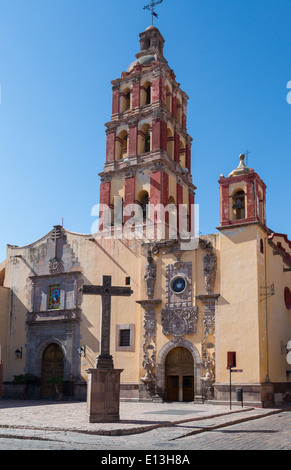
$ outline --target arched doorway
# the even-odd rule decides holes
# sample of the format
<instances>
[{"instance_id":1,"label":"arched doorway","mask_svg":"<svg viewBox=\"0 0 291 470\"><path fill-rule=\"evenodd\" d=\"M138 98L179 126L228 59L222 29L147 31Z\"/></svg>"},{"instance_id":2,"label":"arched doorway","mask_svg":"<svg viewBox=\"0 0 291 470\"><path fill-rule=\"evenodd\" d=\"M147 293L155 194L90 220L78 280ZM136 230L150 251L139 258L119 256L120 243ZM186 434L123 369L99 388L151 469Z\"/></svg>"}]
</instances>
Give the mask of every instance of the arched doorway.
<instances>
[{"instance_id":1,"label":"arched doorway","mask_svg":"<svg viewBox=\"0 0 291 470\"><path fill-rule=\"evenodd\" d=\"M54 398L56 394L56 385L60 394L62 391L62 383L64 371L64 355L62 350L60 346L54 343L48 345L44 351L42 356L41 379L41 398L50 399ZM61 383L57 382L61 381Z\"/></svg>"},{"instance_id":2,"label":"arched doorway","mask_svg":"<svg viewBox=\"0 0 291 470\"><path fill-rule=\"evenodd\" d=\"M187 402L194 401L194 362L193 357L190 351L183 347L176 347L169 352L166 358L165 364L166 386L166 399L169 401Z\"/></svg>"}]
</instances>

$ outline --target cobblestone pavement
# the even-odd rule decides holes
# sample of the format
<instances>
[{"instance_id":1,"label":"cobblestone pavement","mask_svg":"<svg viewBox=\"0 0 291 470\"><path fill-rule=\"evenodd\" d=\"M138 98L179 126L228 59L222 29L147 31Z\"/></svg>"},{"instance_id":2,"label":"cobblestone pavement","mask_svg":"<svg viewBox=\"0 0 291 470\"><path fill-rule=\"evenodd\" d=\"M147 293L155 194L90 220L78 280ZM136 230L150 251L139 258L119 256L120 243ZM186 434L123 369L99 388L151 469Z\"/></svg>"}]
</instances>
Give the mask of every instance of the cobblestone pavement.
<instances>
[{"instance_id":1,"label":"cobblestone pavement","mask_svg":"<svg viewBox=\"0 0 291 470\"><path fill-rule=\"evenodd\" d=\"M189 452L189 459L193 450L291 450L291 414L288 408L277 409L241 408L237 406L230 410L228 406L186 403L138 403L122 402L120 408L120 423L90 424L86 415L86 403L29 401L11 401L1 400L0 405L0 450L87 450L98 451L98 458L108 458L110 450L110 456L126 455L126 451L145 451L149 455L156 451L176 454L182 451Z\"/></svg>"}]
</instances>

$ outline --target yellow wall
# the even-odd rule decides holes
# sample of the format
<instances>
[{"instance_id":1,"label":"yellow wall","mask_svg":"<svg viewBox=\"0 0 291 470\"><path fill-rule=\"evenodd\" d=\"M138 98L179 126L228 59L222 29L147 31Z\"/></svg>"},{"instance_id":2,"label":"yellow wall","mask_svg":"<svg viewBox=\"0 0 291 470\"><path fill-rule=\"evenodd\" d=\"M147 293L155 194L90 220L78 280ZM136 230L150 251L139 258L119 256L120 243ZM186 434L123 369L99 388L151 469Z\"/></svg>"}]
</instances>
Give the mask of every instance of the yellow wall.
<instances>
[{"instance_id":1,"label":"yellow wall","mask_svg":"<svg viewBox=\"0 0 291 470\"><path fill-rule=\"evenodd\" d=\"M232 381L240 383L264 383L268 375L270 382L285 382L287 365L285 351L281 349L291 337L291 312L286 309L284 298L284 289L287 285L291 290L291 274L283 272L283 262L281 256L274 256L272 247L267 243L263 253L260 252L260 240L267 238L267 232L257 224L221 230L220 245L220 252L221 262L220 271L221 281L216 320L216 382L221 383L229 382L229 373L226 369L227 351L237 351L237 368L242 369L243 373L233 374ZM269 296L272 282L275 287L274 295ZM265 254L266 252L267 280L265 285ZM265 291L269 297L266 299Z\"/></svg>"},{"instance_id":2,"label":"yellow wall","mask_svg":"<svg viewBox=\"0 0 291 470\"><path fill-rule=\"evenodd\" d=\"M227 352L236 351L237 368L242 369L243 373L233 374L233 382L258 383L260 380L259 344L258 304L259 298L257 275L257 226L249 225L245 227L238 227L222 231L220 238L220 296L218 302L216 321L216 382L225 383L229 382L229 372L227 368Z\"/></svg>"},{"instance_id":3,"label":"yellow wall","mask_svg":"<svg viewBox=\"0 0 291 470\"><path fill-rule=\"evenodd\" d=\"M0 359L5 365L6 359L5 355L6 351L7 334L8 322L10 307L10 289L0 286L0 344L1 348L0 353Z\"/></svg>"},{"instance_id":4,"label":"yellow wall","mask_svg":"<svg viewBox=\"0 0 291 470\"><path fill-rule=\"evenodd\" d=\"M260 356L263 367L261 379L264 380L268 373L271 382L286 382L286 369L291 369L286 360L286 353L284 347L291 338L291 311L286 308L284 297L284 290L287 286L291 291L291 272L283 272L283 267L289 267L283 263L283 258L279 255L274 255L273 247L266 243L267 287L268 296L270 292L270 286L274 283L274 294L265 299L265 289L261 289L262 291L260 306L260 327L261 331L260 340ZM258 256L259 262L259 284L265 287L265 253ZM265 234L261 231L261 237L264 241ZM268 350L268 363L267 360L267 348ZM268 328L268 337L266 332Z\"/></svg>"}]
</instances>

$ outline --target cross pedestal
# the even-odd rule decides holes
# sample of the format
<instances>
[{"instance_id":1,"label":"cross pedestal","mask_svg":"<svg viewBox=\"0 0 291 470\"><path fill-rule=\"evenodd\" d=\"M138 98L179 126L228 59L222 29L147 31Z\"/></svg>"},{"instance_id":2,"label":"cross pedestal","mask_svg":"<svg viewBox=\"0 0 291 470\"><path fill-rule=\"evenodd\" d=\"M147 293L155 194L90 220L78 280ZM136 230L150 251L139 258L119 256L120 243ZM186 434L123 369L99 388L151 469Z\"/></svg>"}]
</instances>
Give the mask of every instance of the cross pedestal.
<instances>
[{"instance_id":1,"label":"cross pedestal","mask_svg":"<svg viewBox=\"0 0 291 470\"><path fill-rule=\"evenodd\" d=\"M87 396L87 407L86 412L90 423L110 422L118 422L120 419L120 375L123 370L115 369L90 369L86 371L88 373Z\"/></svg>"},{"instance_id":2,"label":"cross pedestal","mask_svg":"<svg viewBox=\"0 0 291 470\"><path fill-rule=\"evenodd\" d=\"M100 295L102 299L101 326L101 349L100 354L96 360L95 368L86 370L88 374L87 395L87 413L90 423L103 422L114 422L119 421L120 383L120 379L121 369L114 369L113 359L110 353L110 332L111 310L111 296L130 296L134 292L128 287L114 287L111 283L111 276L103 276L103 286L83 286L83 294L92 295Z\"/></svg>"}]
</instances>

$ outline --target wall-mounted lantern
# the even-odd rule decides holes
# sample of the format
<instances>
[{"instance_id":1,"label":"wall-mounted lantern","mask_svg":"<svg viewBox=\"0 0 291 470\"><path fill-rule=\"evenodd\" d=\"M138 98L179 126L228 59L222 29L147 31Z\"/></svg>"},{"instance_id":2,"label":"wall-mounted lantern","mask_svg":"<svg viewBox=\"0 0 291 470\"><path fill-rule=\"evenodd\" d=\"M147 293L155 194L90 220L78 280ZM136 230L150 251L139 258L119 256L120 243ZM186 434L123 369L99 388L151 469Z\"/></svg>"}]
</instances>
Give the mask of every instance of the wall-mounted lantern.
<instances>
[{"instance_id":1,"label":"wall-mounted lantern","mask_svg":"<svg viewBox=\"0 0 291 470\"><path fill-rule=\"evenodd\" d=\"M85 357L86 355L86 349L85 344L83 347L79 346L77 350L80 357Z\"/></svg>"},{"instance_id":2,"label":"wall-mounted lantern","mask_svg":"<svg viewBox=\"0 0 291 470\"><path fill-rule=\"evenodd\" d=\"M22 357L22 347L18 348L15 350L15 359L18 360L16 359L21 359Z\"/></svg>"}]
</instances>

